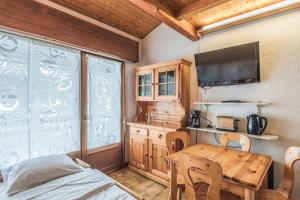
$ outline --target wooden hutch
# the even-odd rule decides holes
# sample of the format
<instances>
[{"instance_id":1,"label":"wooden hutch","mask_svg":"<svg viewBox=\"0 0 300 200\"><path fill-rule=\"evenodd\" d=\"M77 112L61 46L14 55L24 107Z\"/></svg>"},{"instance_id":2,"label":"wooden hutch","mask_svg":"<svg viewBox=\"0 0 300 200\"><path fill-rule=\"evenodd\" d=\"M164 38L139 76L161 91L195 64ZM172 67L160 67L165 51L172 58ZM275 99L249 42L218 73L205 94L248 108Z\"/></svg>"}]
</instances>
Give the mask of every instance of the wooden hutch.
<instances>
[{"instance_id":1,"label":"wooden hutch","mask_svg":"<svg viewBox=\"0 0 300 200\"><path fill-rule=\"evenodd\" d=\"M129 127L130 148L129 169L168 186L167 166L165 159L168 153L165 141L165 137L166 133L185 129L189 115L190 93L190 67L191 63L182 59L181 60L165 63L136 67L136 91L137 113L135 122L127 123Z\"/></svg>"}]
</instances>

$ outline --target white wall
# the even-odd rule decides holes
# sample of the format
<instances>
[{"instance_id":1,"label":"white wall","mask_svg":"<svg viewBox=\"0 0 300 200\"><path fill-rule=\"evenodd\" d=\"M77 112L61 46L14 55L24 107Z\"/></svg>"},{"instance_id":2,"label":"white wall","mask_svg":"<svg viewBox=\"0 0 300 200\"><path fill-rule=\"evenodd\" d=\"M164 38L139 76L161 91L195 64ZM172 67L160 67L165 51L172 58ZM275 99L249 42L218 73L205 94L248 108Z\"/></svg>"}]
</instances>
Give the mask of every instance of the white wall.
<instances>
[{"instance_id":1,"label":"white wall","mask_svg":"<svg viewBox=\"0 0 300 200\"><path fill-rule=\"evenodd\" d=\"M205 92L197 87L195 68L193 63L191 70L191 107L193 101L206 100L218 101L232 99L255 101L263 101L270 102L273 104L262 109L262 115L266 116L269 120L269 125L266 132L279 135L280 141L254 141L252 151L265 154L271 155L275 163L275 184L278 185L282 176L285 150L292 145L300 146L300 35L300 9L270 17L207 35L203 37L200 41L192 42L165 25L161 25L142 40L142 64L150 64L159 62L184 58L194 63L194 55L195 53L208 51L256 41L260 41L261 75L261 82L252 84L226 87L215 87ZM215 123L215 116L225 114L242 118L244 120L240 124L241 129L245 131L245 117L250 114L256 111L254 107L240 106L232 106L219 106L209 107L208 116ZM197 137L199 142L215 143L213 134L203 133ZM296 164L296 188L300 188L300 164ZM295 191L299 199L300 191Z\"/></svg>"}]
</instances>

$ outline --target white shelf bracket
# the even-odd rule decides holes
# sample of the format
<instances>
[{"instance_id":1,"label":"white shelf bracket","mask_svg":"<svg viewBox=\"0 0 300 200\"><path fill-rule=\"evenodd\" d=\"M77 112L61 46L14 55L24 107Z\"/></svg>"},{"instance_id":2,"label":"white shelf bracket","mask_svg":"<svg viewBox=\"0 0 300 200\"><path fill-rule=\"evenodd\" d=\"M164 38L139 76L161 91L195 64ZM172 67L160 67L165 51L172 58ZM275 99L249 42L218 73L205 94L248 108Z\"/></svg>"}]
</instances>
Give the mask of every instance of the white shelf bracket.
<instances>
[{"instance_id":1,"label":"white shelf bracket","mask_svg":"<svg viewBox=\"0 0 300 200\"><path fill-rule=\"evenodd\" d=\"M259 115L261 115L261 110L260 105L256 105L256 113Z\"/></svg>"},{"instance_id":2,"label":"white shelf bracket","mask_svg":"<svg viewBox=\"0 0 300 200\"><path fill-rule=\"evenodd\" d=\"M202 106L199 104L198 103L197 108L198 110L202 110Z\"/></svg>"},{"instance_id":3,"label":"white shelf bracket","mask_svg":"<svg viewBox=\"0 0 300 200\"><path fill-rule=\"evenodd\" d=\"M198 104L198 110L205 111L207 112L208 111L208 107L210 107L206 104Z\"/></svg>"}]
</instances>

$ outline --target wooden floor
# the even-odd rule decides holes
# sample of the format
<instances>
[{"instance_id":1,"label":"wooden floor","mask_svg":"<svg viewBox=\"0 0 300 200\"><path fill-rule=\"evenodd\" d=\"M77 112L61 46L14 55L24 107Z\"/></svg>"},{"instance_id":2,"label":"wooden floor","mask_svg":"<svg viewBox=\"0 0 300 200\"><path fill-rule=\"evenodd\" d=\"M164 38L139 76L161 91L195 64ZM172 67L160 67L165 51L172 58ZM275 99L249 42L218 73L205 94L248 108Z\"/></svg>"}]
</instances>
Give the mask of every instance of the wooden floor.
<instances>
[{"instance_id":1,"label":"wooden floor","mask_svg":"<svg viewBox=\"0 0 300 200\"><path fill-rule=\"evenodd\" d=\"M169 189L166 187L149 179L131 171L127 169L123 169L118 171L108 174L110 177L124 185L137 193L143 197L147 200L167 200L168 198L169 193Z\"/></svg>"}]
</instances>

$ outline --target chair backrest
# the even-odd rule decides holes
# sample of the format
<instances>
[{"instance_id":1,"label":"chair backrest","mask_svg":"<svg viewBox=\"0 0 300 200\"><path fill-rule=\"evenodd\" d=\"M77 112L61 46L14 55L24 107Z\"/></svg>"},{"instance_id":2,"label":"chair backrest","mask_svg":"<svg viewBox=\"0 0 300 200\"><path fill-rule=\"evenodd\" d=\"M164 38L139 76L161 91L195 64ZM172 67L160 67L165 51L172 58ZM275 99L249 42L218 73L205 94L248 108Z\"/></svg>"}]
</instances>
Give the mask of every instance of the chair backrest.
<instances>
[{"instance_id":1,"label":"chair backrest","mask_svg":"<svg viewBox=\"0 0 300 200\"><path fill-rule=\"evenodd\" d=\"M227 147L228 143L233 141L239 143L241 145L242 151L244 151L249 152L251 147L251 142L250 138L244 135L243 135L236 133L223 133L225 134L221 134L220 141L221 145Z\"/></svg>"},{"instance_id":2,"label":"chair backrest","mask_svg":"<svg viewBox=\"0 0 300 200\"><path fill-rule=\"evenodd\" d=\"M289 199L291 196L294 184L294 166L295 162L300 160L300 147L289 147L286 152L285 157L284 175L282 180L277 191L283 196Z\"/></svg>"},{"instance_id":3,"label":"chair backrest","mask_svg":"<svg viewBox=\"0 0 300 200\"><path fill-rule=\"evenodd\" d=\"M188 133L183 131L178 131L176 132L170 132L166 134L166 142L168 150L169 155L170 155L178 151L178 149L176 149L176 141L181 141L183 145L183 148L187 148L190 144L190 137Z\"/></svg>"},{"instance_id":4,"label":"chair backrest","mask_svg":"<svg viewBox=\"0 0 300 200\"><path fill-rule=\"evenodd\" d=\"M198 200L202 199L211 200L220 200L220 195L222 179L223 175L222 174L222 170L221 166L217 162L204 158L200 157L192 156L188 154L180 154L180 164L185 183L185 196L187 200ZM207 186L202 188L206 190L200 192L198 191L201 187L201 184Z\"/></svg>"}]
</instances>

